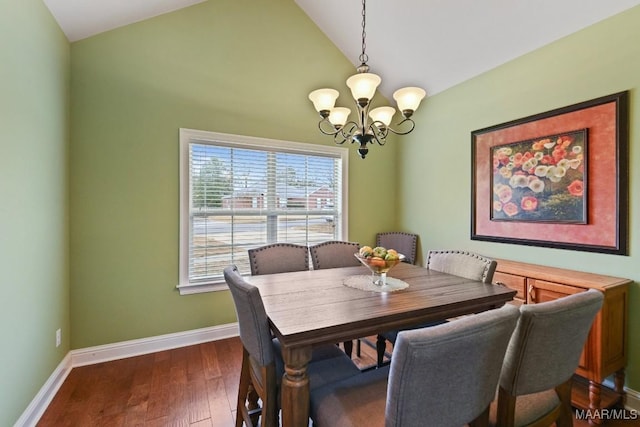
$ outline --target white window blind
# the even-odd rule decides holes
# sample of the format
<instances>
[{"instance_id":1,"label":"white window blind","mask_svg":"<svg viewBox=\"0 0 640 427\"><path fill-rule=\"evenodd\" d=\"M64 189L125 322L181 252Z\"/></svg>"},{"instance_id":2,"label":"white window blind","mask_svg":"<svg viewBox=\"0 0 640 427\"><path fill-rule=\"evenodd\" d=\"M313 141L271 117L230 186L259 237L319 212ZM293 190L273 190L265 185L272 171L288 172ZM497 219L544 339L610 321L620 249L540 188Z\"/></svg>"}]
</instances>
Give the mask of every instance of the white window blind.
<instances>
[{"instance_id":1,"label":"white window blind","mask_svg":"<svg viewBox=\"0 0 640 427\"><path fill-rule=\"evenodd\" d=\"M311 245L328 240L343 240L346 235L346 216L345 212L347 152L344 148L319 146L291 142L181 129L181 214L180 289L182 294L226 288L222 274L224 267L235 264L243 274L250 274L247 250L270 243L283 242Z\"/></svg>"}]
</instances>

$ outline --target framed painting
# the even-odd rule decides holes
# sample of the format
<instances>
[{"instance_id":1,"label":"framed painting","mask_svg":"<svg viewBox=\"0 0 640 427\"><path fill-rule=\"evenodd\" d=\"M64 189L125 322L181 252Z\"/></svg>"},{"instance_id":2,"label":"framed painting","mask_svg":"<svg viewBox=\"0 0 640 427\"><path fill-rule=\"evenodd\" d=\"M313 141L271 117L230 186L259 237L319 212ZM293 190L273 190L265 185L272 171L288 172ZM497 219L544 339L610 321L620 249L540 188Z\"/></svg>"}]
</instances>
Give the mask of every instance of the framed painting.
<instances>
[{"instance_id":1,"label":"framed painting","mask_svg":"<svg viewBox=\"0 0 640 427\"><path fill-rule=\"evenodd\" d=\"M497 242L626 255L628 250L627 226L628 216L628 91L610 95L471 132L472 146L471 239Z\"/></svg>"}]
</instances>

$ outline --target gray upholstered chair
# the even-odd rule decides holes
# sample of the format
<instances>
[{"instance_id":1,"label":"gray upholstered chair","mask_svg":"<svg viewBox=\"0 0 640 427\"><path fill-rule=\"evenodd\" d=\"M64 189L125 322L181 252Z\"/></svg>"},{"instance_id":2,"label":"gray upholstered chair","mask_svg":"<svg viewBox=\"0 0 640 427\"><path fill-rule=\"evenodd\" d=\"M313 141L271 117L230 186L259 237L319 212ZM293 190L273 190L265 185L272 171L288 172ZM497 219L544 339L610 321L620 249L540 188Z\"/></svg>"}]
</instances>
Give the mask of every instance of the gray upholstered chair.
<instances>
[{"instance_id":1,"label":"gray upholstered chair","mask_svg":"<svg viewBox=\"0 0 640 427\"><path fill-rule=\"evenodd\" d=\"M383 426L404 427L420 426L459 427L468 423L472 426L487 425L490 404L494 396L501 370L503 357L519 315L518 309L510 304L501 308L457 319L448 323L428 328L400 332L390 366L366 372L360 375L315 389L311 393L311 416L315 427Z\"/></svg>"},{"instance_id":2,"label":"gray upholstered chair","mask_svg":"<svg viewBox=\"0 0 640 427\"><path fill-rule=\"evenodd\" d=\"M481 281L488 284L492 282L494 273L497 265L496 261L473 252L457 250L430 250L426 258L426 268L433 270L474 280ZM378 335L376 346L378 367L382 366L386 349L386 341L395 343L398 331L389 331ZM438 322L419 326L422 327L431 326L440 323Z\"/></svg>"},{"instance_id":3,"label":"gray upholstered chair","mask_svg":"<svg viewBox=\"0 0 640 427\"><path fill-rule=\"evenodd\" d=\"M270 274L309 270L309 251L307 246L298 245L289 243L275 243L248 250L251 273L253 275Z\"/></svg>"},{"instance_id":4,"label":"gray upholstered chair","mask_svg":"<svg viewBox=\"0 0 640 427\"><path fill-rule=\"evenodd\" d=\"M355 242L337 241L327 241L310 247L309 248L311 255L313 270L345 267L357 266L362 265L354 255L359 251L359 244ZM343 344L345 353L351 358L353 350L353 341L345 341Z\"/></svg>"},{"instance_id":5,"label":"gray upholstered chair","mask_svg":"<svg viewBox=\"0 0 640 427\"><path fill-rule=\"evenodd\" d=\"M507 350L499 383L498 400L492 404L491 417L493 425L512 427L517 426L546 427L555 423L558 427L571 426L573 421L571 403L572 377L578 366L581 353L592 323L603 302L603 294L595 289L547 302L520 306L521 315Z\"/></svg>"},{"instance_id":6,"label":"gray upholstered chair","mask_svg":"<svg viewBox=\"0 0 640 427\"><path fill-rule=\"evenodd\" d=\"M473 252L457 250L430 250L427 255L425 264L426 268L437 271L474 280L478 280L488 284L492 282L497 265L496 261Z\"/></svg>"},{"instance_id":7,"label":"gray upholstered chair","mask_svg":"<svg viewBox=\"0 0 640 427\"><path fill-rule=\"evenodd\" d=\"M322 243L309 247L312 263L314 269L321 269L357 266L361 265L359 261L353 255L359 251L359 244L355 242L337 241L327 241Z\"/></svg>"},{"instance_id":8,"label":"gray upholstered chair","mask_svg":"<svg viewBox=\"0 0 640 427\"><path fill-rule=\"evenodd\" d=\"M415 264L417 255L417 241L418 235L404 232L385 232L376 234L376 246L381 246L388 249L390 248L394 249L405 256L405 261L411 264Z\"/></svg>"},{"instance_id":9,"label":"gray upholstered chair","mask_svg":"<svg viewBox=\"0 0 640 427\"><path fill-rule=\"evenodd\" d=\"M231 266L224 269L224 276L232 295L239 325L240 338L243 345L243 354L237 404L236 427L242 427L243 420L248 425L256 425L259 414L261 416L261 427L278 426L278 390L284 367L278 341L272 338L265 309L258 288L246 282L239 273L236 266ZM307 371L310 382L310 388L319 387L330 381L335 381L359 374L359 370L343 352L333 345L327 345L314 349ZM262 409L258 411L258 397L262 402Z\"/></svg>"}]
</instances>

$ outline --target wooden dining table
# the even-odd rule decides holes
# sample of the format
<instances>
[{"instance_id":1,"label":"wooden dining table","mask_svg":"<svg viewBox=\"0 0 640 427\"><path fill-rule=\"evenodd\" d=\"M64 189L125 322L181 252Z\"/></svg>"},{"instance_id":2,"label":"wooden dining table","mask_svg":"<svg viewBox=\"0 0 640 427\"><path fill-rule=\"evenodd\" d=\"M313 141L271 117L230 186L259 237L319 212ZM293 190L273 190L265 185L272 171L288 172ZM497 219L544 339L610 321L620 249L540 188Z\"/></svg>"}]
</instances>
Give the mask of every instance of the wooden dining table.
<instances>
[{"instance_id":1,"label":"wooden dining table","mask_svg":"<svg viewBox=\"0 0 640 427\"><path fill-rule=\"evenodd\" d=\"M308 427L309 407L309 382L306 370L314 345L341 342L426 323L480 312L500 307L513 298L516 292L504 286L483 283L405 263L401 263L389 272L387 276L399 279L408 284L407 288L390 292L380 292L359 289L344 285L353 276L370 275L369 271L363 266L251 276L246 280L259 288L272 331L281 344L285 366L281 389L282 417L282 427Z\"/></svg>"}]
</instances>

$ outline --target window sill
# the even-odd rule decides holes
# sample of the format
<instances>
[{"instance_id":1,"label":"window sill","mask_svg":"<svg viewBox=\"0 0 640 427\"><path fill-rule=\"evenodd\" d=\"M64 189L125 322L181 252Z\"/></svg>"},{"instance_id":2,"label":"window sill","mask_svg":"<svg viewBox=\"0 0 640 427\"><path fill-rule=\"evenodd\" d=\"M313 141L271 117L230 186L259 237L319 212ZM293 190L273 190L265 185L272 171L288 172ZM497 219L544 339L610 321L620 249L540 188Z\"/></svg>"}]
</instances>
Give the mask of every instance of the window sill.
<instances>
[{"instance_id":1,"label":"window sill","mask_svg":"<svg viewBox=\"0 0 640 427\"><path fill-rule=\"evenodd\" d=\"M181 295L188 295L202 293L222 291L228 290L228 287L225 282L214 282L210 283L196 284L191 284L177 285L176 287Z\"/></svg>"}]
</instances>

